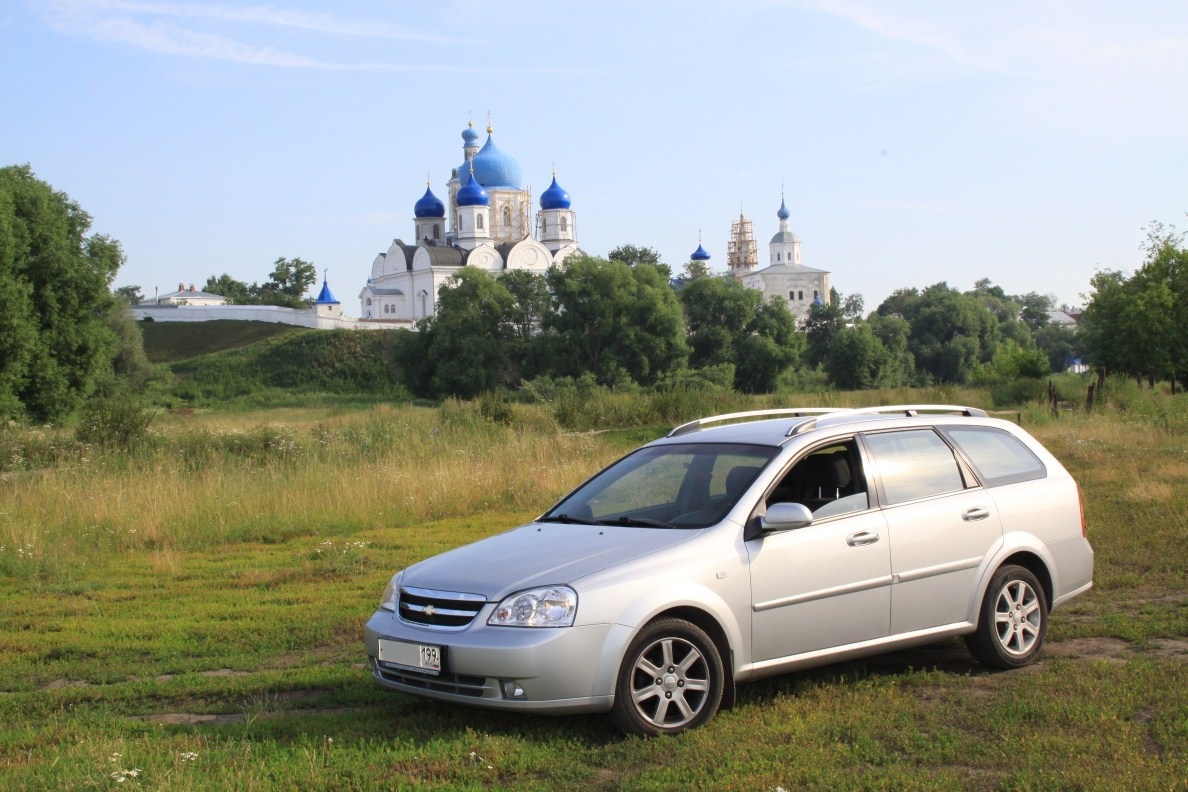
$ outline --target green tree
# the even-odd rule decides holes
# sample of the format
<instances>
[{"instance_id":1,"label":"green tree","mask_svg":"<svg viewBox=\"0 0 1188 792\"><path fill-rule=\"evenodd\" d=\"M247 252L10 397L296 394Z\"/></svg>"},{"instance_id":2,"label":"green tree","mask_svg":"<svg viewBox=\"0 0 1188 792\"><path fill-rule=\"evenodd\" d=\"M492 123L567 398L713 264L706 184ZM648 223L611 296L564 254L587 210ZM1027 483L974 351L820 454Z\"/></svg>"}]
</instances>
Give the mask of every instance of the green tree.
<instances>
[{"instance_id":1,"label":"green tree","mask_svg":"<svg viewBox=\"0 0 1188 792\"><path fill-rule=\"evenodd\" d=\"M262 304L299 308L311 306L313 299L305 296L310 287L316 282L317 276L315 265L300 258L287 259L280 256L274 263L274 268L268 281L258 287L258 295Z\"/></svg>"},{"instance_id":2,"label":"green tree","mask_svg":"<svg viewBox=\"0 0 1188 792\"><path fill-rule=\"evenodd\" d=\"M115 289L113 294L123 300L129 305L136 305L144 302L145 300L139 285L125 285Z\"/></svg>"},{"instance_id":3,"label":"green tree","mask_svg":"<svg viewBox=\"0 0 1188 792\"><path fill-rule=\"evenodd\" d=\"M630 266L635 266L639 264L646 264L654 266L662 265L659 253L654 248L625 244L612 249L607 256L607 260L621 262Z\"/></svg>"},{"instance_id":4,"label":"green tree","mask_svg":"<svg viewBox=\"0 0 1188 792\"><path fill-rule=\"evenodd\" d=\"M1069 326L1049 322L1035 332L1033 337L1037 348L1041 350L1047 357L1051 371L1061 372L1068 368L1070 360L1080 355L1080 343L1076 330Z\"/></svg>"},{"instance_id":5,"label":"green tree","mask_svg":"<svg viewBox=\"0 0 1188 792\"><path fill-rule=\"evenodd\" d=\"M1020 318L1033 332L1038 331L1049 323L1049 312L1055 308L1055 298L1051 295L1041 295L1035 292L1031 292L1014 298L1021 305Z\"/></svg>"},{"instance_id":6,"label":"green tree","mask_svg":"<svg viewBox=\"0 0 1188 792\"><path fill-rule=\"evenodd\" d=\"M98 379L109 371L117 342L105 319L114 299L109 286L124 258L118 242L104 235L88 235L92 218L63 192L37 179L28 165L0 168L0 409L7 417L23 412L37 420L56 420L69 413L94 391Z\"/></svg>"},{"instance_id":7,"label":"green tree","mask_svg":"<svg viewBox=\"0 0 1188 792\"><path fill-rule=\"evenodd\" d=\"M1129 278L1119 271L1099 271L1091 280L1093 292L1082 316L1082 336L1086 351L1095 364L1133 375L1137 380L1169 377L1173 381L1182 380L1188 372L1188 335L1184 331L1188 318L1188 250L1184 246L1185 235L1153 222L1144 246L1147 256L1143 265Z\"/></svg>"},{"instance_id":8,"label":"green tree","mask_svg":"<svg viewBox=\"0 0 1188 792\"><path fill-rule=\"evenodd\" d=\"M1022 346L1013 341L1006 341L997 348L991 360L981 364L974 370L971 379L978 384L1006 383L1019 379L1036 379L1052 374L1052 368L1045 353L1033 346Z\"/></svg>"},{"instance_id":9,"label":"green tree","mask_svg":"<svg viewBox=\"0 0 1188 792\"><path fill-rule=\"evenodd\" d=\"M909 347L910 325L900 316L881 316L875 312L865 322L887 351L887 359L880 373L878 385L882 387L899 387L913 385L917 377L914 359Z\"/></svg>"},{"instance_id":10,"label":"green tree","mask_svg":"<svg viewBox=\"0 0 1188 792\"><path fill-rule=\"evenodd\" d=\"M834 336L824 363L824 367L832 383L839 389L855 390L876 388L883 384L884 373L891 363L891 355L867 323L843 328Z\"/></svg>"},{"instance_id":11,"label":"green tree","mask_svg":"<svg viewBox=\"0 0 1188 792\"><path fill-rule=\"evenodd\" d=\"M682 270L682 278L686 281L691 281L703 278L708 277L712 274L706 262L702 261L695 261L691 259L684 266Z\"/></svg>"},{"instance_id":12,"label":"green tree","mask_svg":"<svg viewBox=\"0 0 1188 792\"><path fill-rule=\"evenodd\" d=\"M566 260L566 267L551 267L546 278L553 296L553 308L541 321L551 348L552 376L577 376L590 372L600 384L611 386L631 381L649 385L686 366L688 355L680 302L668 284L666 274L660 266L645 263L630 267L624 262L575 255Z\"/></svg>"},{"instance_id":13,"label":"green tree","mask_svg":"<svg viewBox=\"0 0 1188 792\"><path fill-rule=\"evenodd\" d=\"M513 329L511 320L515 307L515 298L499 280L481 269L464 266L454 274L438 292L436 312L422 329L427 333L429 358L434 364L433 389L437 394L471 398L481 393L518 383L520 378L513 368L509 350Z\"/></svg>"},{"instance_id":14,"label":"green tree","mask_svg":"<svg viewBox=\"0 0 1188 792\"><path fill-rule=\"evenodd\" d=\"M509 356L524 378L532 378L547 365L544 357L544 346L540 339L541 318L550 310L550 297L548 284L545 278L524 270L512 270L504 273L500 278L500 282L513 297L513 305L509 318L510 332L510 342Z\"/></svg>"},{"instance_id":15,"label":"green tree","mask_svg":"<svg viewBox=\"0 0 1188 792\"><path fill-rule=\"evenodd\" d=\"M222 296L228 304L239 305L258 304L258 298L252 294L260 288L255 284L249 285L243 282L239 281L225 273L217 278L213 276L209 276L202 290Z\"/></svg>"},{"instance_id":16,"label":"green tree","mask_svg":"<svg viewBox=\"0 0 1188 792\"><path fill-rule=\"evenodd\" d=\"M914 289L896 291L876 311L882 316L900 316L910 326L909 349L919 371L937 382L965 383L976 365L989 359L998 345L999 333L997 316L989 311L977 296L962 293L942 282L918 292Z\"/></svg>"},{"instance_id":17,"label":"green tree","mask_svg":"<svg viewBox=\"0 0 1188 792\"><path fill-rule=\"evenodd\" d=\"M806 358L809 365L814 368L822 363L826 358L833 340L845 326L846 320L842 305L836 300L832 300L827 304L810 304L808 316L803 320L802 328L807 340Z\"/></svg>"},{"instance_id":18,"label":"green tree","mask_svg":"<svg viewBox=\"0 0 1188 792\"><path fill-rule=\"evenodd\" d=\"M784 302L776 297L759 305L752 321L748 323L743 336L737 342L735 373L735 388L740 391L754 393L774 392L781 374L801 361L805 347L804 335L797 331L796 321Z\"/></svg>"},{"instance_id":19,"label":"green tree","mask_svg":"<svg viewBox=\"0 0 1188 792\"><path fill-rule=\"evenodd\" d=\"M762 304L762 292L748 288L734 277L721 278L700 278L687 282L681 294L691 352L689 362L695 368L735 362L737 341L748 333L748 327L754 320L756 312Z\"/></svg>"}]
</instances>

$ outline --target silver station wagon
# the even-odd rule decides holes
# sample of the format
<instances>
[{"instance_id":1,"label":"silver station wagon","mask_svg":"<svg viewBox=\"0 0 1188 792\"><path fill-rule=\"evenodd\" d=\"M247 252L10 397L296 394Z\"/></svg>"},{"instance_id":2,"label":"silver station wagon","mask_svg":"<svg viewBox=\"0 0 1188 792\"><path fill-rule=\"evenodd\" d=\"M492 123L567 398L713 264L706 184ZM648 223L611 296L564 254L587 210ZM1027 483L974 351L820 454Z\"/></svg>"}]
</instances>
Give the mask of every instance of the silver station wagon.
<instances>
[{"instance_id":1,"label":"silver station wagon","mask_svg":"<svg viewBox=\"0 0 1188 792\"><path fill-rule=\"evenodd\" d=\"M1086 538L1078 486L1057 460L1020 427L969 407L906 405L847 410L807 409L769 410L704 418L678 427L600 471L532 523L416 563L393 576L364 632L373 678L385 687L438 700L499 710L542 713L607 712L623 731L648 735L674 733L701 725L734 700L737 683L964 635L971 655L987 666L1006 670L1030 664L1042 649L1049 612L1092 587L1093 552Z\"/></svg>"}]
</instances>

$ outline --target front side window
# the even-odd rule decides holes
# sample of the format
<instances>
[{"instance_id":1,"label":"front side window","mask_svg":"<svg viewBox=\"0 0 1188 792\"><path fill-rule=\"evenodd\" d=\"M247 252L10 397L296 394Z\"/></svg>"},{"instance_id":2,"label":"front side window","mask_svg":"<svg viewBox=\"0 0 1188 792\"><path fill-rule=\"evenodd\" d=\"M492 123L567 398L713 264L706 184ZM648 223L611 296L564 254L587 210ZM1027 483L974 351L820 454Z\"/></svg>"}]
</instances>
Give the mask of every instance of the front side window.
<instances>
[{"instance_id":1,"label":"front side window","mask_svg":"<svg viewBox=\"0 0 1188 792\"><path fill-rule=\"evenodd\" d=\"M767 497L767 504L786 502L801 503L811 510L814 520L868 509L869 503L858 447L852 437L816 449L801 459L786 473Z\"/></svg>"},{"instance_id":2,"label":"front side window","mask_svg":"<svg viewBox=\"0 0 1188 792\"><path fill-rule=\"evenodd\" d=\"M593 523L686 528L701 528L717 523L731 509L777 451L776 447L745 444L719 444L692 443L645 447L613 464L570 495L542 517L542 521Z\"/></svg>"},{"instance_id":3,"label":"front side window","mask_svg":"<svg viewBox=\"0 0 1188 792\"><path fill-rule=\"evenodd\" d=\"M959 491L964 488L964 481L952 450L931 428L865 435L865 442L873 458L888 505Z\"/></svg>"}]
</instances>

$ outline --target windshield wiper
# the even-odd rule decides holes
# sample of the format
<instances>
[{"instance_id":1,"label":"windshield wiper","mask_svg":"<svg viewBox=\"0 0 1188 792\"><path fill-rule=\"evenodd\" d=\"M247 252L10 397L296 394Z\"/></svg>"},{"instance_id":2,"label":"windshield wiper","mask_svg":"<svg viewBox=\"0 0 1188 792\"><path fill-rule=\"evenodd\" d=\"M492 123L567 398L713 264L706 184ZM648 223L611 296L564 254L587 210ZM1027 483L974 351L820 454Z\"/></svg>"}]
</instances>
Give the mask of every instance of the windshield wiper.
<instances>
[{"instance_id":1,"label":"windshield wiper","mask_svg":"<svg viewBox=\"0 0 1188 792\"><path fill-rule=\"evenodd\" d=\"M564 513L548 515L540 519L541 522L557 522L565 524L572 524L595 525L600 523L592 520L574 517Z\"/></svg>"},{"instance_id":2,"label":"windshield wiper","mask_svg":"<svg viewBox=\"0 0 1188 792\"><path fill-rule=\"evenodd\" d=\"M611 519L597 521L605 525L615 525L633 527L673 528L674 526L670 523L649 518L641 518L624 515Z\"/></svg>"}]
</instances>

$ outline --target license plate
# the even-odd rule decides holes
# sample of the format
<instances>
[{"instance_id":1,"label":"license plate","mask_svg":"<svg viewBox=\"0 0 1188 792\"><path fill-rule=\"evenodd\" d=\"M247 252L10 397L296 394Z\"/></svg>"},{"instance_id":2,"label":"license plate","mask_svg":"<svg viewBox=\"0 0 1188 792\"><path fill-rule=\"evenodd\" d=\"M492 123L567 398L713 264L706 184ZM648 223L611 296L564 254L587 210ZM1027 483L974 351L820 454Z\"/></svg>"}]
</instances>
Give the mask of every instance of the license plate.
<instances>
[{"instance_id":1,"label":"license plate","mask_svg":"<svg viewBox=\"0 0 1188 792\"><path fill-rule=\"evenodd\" d=\"M384 662L436 675L441 673L444 654L444 648L440 646L410 643L408 642L379 639L378 646L378 659Z\"/></svg>"}]
</instances>

